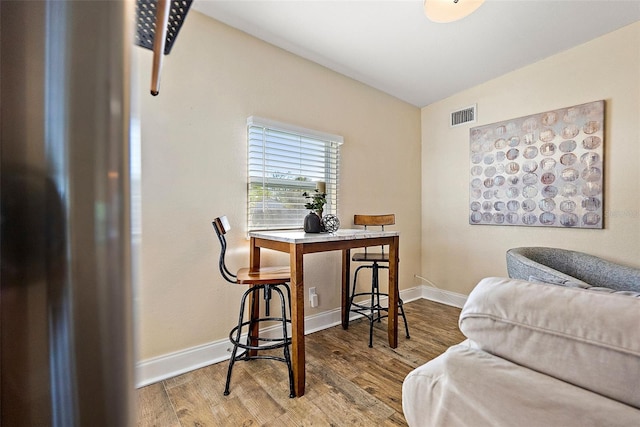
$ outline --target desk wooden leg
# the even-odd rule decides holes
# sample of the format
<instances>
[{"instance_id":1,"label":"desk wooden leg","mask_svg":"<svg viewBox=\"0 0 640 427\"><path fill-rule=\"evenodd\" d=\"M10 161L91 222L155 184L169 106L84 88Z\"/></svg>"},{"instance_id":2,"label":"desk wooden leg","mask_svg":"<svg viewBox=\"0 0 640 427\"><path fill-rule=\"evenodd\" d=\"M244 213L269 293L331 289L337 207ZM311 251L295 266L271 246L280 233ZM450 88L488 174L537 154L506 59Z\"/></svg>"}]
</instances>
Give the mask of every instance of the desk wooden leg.
<instances>
[{"instance_id":1,"label":"desk wooden leg","mask_svg":"<svg viewBox=\"0 0 640 427\"><path fill-rule=\"evenodd\" d=\"M389 257L389 293L388 320L388 334L389 344L391 348L397 348L398 342L398 304L399 292L398 287L399 241L399 237L393 237L393 242L390 246Z\"/></svg>"},{"instance_id":2,"label":"desk wooden leg","mask_svg":"<svg viewBox=\"0 0 640 427\"><path fill-rule=\"evenodd\" d=\"M250 239L250 270L255 271L253 270L258 270L260 267L260 247L256 246L255 243L256 238L252 237Z\"/></svg>"},{"instance_id":3,"label":"desk wooden leg","mask_svg":"<svg viewBox=\"0 0 640 427\"><path fill-rule=\"evenodd\" d=\"M305 389L305 354L304 331L304 293L303 270L303 251L302 245L290 244L291 287L292 295L292 301L291 305L292 313L292 337L291 353L294 382L294 389L297 397L304 395Z\"/></svg>"},{"instance_id":4,"label":"desk wooden leg","mask_svg":"<svg viewBox=\"0 0 640 427\"><path fill-rule=\"evenodd\" d=\"M342 252L342 299L341 303L342 325L343 329L348 329L349 323L349 307L350 291L349 287L350 283L350 249L344 249Z\"/></svg>"},{"instance_id":5,"label":"desk wooden leg","mask_svg":"<svg viewBox=\"0 0 640 427\"><path fill-rule=\"evenodd\" d=\"M255 247L255 238L250 238L250 270L258 270L260 267L260 247ZM253 291L250 296L250 318L251 320L259 318L260 303L259 296ZM249 327L250 338L251 336L250 345L255 346L259 344L258 340L259 334L259 322L252 322ZM257 350L249 350L249 356L257 356Z\"/></svg>"}]
</instances>

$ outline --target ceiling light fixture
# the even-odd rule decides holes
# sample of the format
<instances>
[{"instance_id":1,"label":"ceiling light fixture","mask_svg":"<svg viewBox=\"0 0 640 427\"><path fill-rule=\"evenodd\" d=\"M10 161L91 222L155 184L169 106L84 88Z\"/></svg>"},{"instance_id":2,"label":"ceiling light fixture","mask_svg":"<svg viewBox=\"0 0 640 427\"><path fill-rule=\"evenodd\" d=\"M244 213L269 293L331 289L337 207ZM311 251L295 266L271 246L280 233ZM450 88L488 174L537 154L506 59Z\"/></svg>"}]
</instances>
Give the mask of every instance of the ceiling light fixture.
<instances>
[{"instance_id":1,"label":"ceiling light fixture","mask_svg":"<svg viewBox=\"0 0 640 427\"><path fill-rule=\"evenodd\" d=\"M438 23L449 23L463 18L469 15L481 6L484 0L424 0L424 10L427 17L432 21Z\"/></svg>"}]
</instances>

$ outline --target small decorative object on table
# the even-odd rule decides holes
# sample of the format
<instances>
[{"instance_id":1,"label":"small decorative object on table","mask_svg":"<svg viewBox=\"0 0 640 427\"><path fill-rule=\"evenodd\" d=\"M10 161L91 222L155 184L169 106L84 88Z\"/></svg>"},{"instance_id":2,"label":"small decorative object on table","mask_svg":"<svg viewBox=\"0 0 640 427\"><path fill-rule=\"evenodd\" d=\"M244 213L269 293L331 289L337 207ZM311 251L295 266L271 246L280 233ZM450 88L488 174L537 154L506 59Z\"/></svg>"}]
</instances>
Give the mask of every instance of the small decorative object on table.
<instances>
[{"instance_id":1,"label":"small decorative object on table","mask_svg":"<svg viewBox=\"0 0 640 427\"><path fill-rule=\"evenodd\" d=\"M320 219L315 212L310 212L304 219L304 231L307 233L320 233L322 228Z\"/></svg>"},{"instance_id":2,"label":"small decorative object on table","mask_svg":"<svg viewBox=\"0 0 640 427\"><path fill-rule=\"evenodd\" d=\"M317 187L313 193L304 192L302 195L306 198L311 200L305 204L305 208L312 210L312 212L307 215L304 220L304 231L308 233L318 233L322 231L321 218L322 218L323 208L326 203L326 192L325 194L326 184L323 182L318 182Z\"/></svg>"},{"instance_id":3,"label":"small decorative object on table","mask_svg":"<svg viewBox=\"0 0 640 427\"><path fill-rule=\"evenodd\" d=\"M337 216L332 214L326 214L321 220L321 224L323 231L327 232L332 233L338 230L340 226L340 222Z\"/></svg>"}]
</instances>

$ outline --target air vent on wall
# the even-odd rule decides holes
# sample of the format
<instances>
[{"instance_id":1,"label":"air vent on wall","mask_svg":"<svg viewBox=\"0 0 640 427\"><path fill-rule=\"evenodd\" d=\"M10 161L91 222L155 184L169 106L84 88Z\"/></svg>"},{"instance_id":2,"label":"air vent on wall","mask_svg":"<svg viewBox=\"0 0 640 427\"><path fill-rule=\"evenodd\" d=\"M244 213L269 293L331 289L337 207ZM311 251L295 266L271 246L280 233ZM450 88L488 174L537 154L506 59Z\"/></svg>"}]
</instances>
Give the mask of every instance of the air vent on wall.
<instances>
[{"instance_id":1,"label":"air vent on wall","mask_svg":"<svg viewBox=\"0 0 640 427\"><path fill-rule=\"evenodd\" d=\"M451 113L450 123L450 127L454 127L469 123L473 123L476 122L477 104L472 105Z\"/></svg>"}]
</instances>

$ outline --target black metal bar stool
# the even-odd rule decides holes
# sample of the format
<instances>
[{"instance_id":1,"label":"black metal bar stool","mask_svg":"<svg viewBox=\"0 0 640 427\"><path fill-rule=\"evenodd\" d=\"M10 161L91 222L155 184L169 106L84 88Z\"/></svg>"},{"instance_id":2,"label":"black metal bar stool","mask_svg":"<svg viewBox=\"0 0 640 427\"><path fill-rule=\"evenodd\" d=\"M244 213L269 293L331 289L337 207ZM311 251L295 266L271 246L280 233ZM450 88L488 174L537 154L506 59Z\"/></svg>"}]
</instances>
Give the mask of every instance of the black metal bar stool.
<instances>
[{"instance_id":1,"label":"black metal bar stool","mask_svg":"<svg viewBox=\"0 0 640 427\"><path fill-rule=\"evenodd\" d=\"M249 285L249 289L244 293L241 299L238 323L229 333L229 338L233 345L232 353L229 364L224 392L224 396L229 394L230 383L233 367L236 361L244 361L258 359L268 359L284 362L287 366L289 379L290 397L295 397L292 366L289 347L292 339L288 336L287 325L291 323L291 296L288 284L290 280L290 267L267 267L254 271L243 268L233 275L225 265L226 241L225 234L231 229L227 218L223 216L215 219L212 223L221 245L221 251L219 261L219 267L222 277L231 283ZM281 322L282 335L274 338L258 336L260 322ZM273 293L278 295L280 302L281 317L270 317L270 304ZM259 297L261 290L265 301L265 317L260 317L259 308ZM269 354L261 354L262 351L283 348L283 357L276 356ZM244 317L247 297L251 297L249 321L244 321ZM244 328L247 328L247 334L246 343L241 342L241 336ZM287 303L289 316L287 318ZM282 289L286 291L286 298Z\"/></svg>"},{"instance_id":2,"label":"black metal bar stool","mask_svg":"<svg viewBox=\"0 0 640 427\"><path fill-rule=\"evenodd\" d=\"M349 302L349 311L360 314L369 320L369 347L373 347L373 326L375 322L379 322L384 318L388 317L388 308L381 305L380 300L381 297L388 297L388 294L380 292L379 283L379 271L382 269L388 269L389 257L388 252L383 245L380 252L369 252L365 246L365 252L355 253L352 257L352 261L367 263L357 267L355 271L353 284ZM384 226L395 224L395 214L387 214L385 215L354 215L354 225L361 225L365 228L373 226L381 227L384 232ZM358 272L363 268L372 270L372 277L371 290L367 292L356 292ZM406 339L410 338L408 325L403 306L403 302L400 298L398 292L398 306L405 325ZM353 299L367 295L368 298L357 301Z\"/></svg>"}]
</instances>

